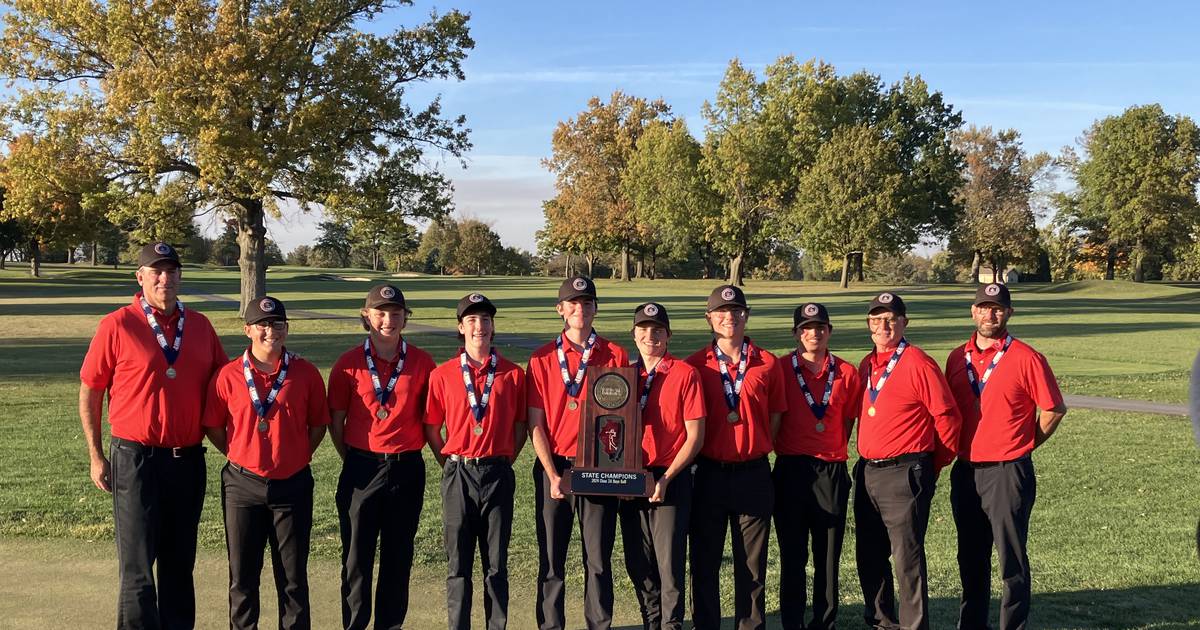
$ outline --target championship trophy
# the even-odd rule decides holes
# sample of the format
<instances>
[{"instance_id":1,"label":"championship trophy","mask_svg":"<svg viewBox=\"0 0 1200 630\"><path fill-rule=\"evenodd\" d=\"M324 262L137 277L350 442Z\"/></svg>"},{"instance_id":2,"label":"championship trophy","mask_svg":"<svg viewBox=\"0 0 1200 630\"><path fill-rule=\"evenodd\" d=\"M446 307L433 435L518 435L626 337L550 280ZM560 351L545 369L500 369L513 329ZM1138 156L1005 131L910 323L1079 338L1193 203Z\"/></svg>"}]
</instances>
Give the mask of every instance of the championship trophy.
<instances>
[{"instance_id":1,"label":"championship trophy","mask_svg":"<svg viewBox=\"0 0 1200 630\"><path fill-rule=\"evenodd\" d=\"M591 367L587 368L587 394L580 418L577 455L574 467L568 472L568 490L573 494L631 497L646 497L652 495L654 484L653 475L645 470L642 461L642 422L637 393L638 373L635 367Z\"/></svg>"}]
</instances>

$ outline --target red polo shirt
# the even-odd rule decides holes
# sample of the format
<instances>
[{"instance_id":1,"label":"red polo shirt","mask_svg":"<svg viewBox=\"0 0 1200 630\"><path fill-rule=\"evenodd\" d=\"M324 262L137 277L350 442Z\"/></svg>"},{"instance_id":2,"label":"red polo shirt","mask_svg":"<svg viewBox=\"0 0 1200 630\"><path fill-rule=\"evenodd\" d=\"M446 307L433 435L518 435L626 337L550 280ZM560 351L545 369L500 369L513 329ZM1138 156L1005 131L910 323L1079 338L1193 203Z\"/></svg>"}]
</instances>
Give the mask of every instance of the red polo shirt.
<instances>
[{"instance_id":1,"label":"red polo shirt","mask_svg":"<svg viewBox=\"0 0 1200 630\"><path fill-rule=\"evenodd\" d=\"M568 396L560 371L555 342L549 342L536 350L529 358L526 383L528 408L544 410L547 429L553 453L566 457L576 456L579 422L583 411L587 382L585 373L577 397ZM629 362L628 354L623 348L597 335L588 366L616 367L627 366ZM569 378L574 378L583 354L574 349L563 333L563 347L568 366ZM567 405L569 400L574 400L579 404L575 410L568 409Z\"/></svg>"},{"instance_id":2,"label":"red polo shirt","mask_svg":"<svg viewBox=\"0 0 1200 630\"><path fill-rule=\"evenodd\" d=\"M1045 357L1023 342L1015 338L988 379L981 398L977 400L967 376L965 357L966 350L970 348L976 377L981 378L998 351L1003 347L1003 339L998 340L981 352L976 346L974 333L967 343L952 350L947 359L946 376L963 419L963 425L958 448L958 456L972 462L1009 461L1020 458L1034 450L1039 409L1046 410L1058 407L1063 401L1056 379Z\"/></svg>"},{"instance_id":3,"label":"red polo shirt","mask_svg":"<svg viewBox=\"0 0 1200 630\"><path fill-rule=\"evenodd\" d=\"M151 446L180 447L198 445L202 438L200 421L207 387L212 376L229 360L209 320L199 312L185 306L184 336L178 357L173 366L177 374L173 380L165 375L168 365L154 333L147 322L139 300L142 294L138 292L130 304L102 318L79 371L82 384L94 390L105 390L108 394L108 418L113 436ZM154 309L155 318L163 331L168 345L173 345L180 314L177 308L169 317Z\"/></svg>"},{"instance_id":4,"label":"red polo shirt","mask_svg":"<svg viewBox=\"0 0 1200 630\"><path fill-rule=\"evenodd\" d=\"M701 454L711 459L726 462L746 461L764 456L772 450L770 431L770 414L786 412L788 408L782 379L776 365L777 359L773 354L750 343L748 352L749 357L738 406L739 419L731 424L728 420L729 409L724 395L723 382L712 343L687 358L686 362L699 370L705 397L706 417L706 432ZM737 363L728 364L730 379L737 381Z\"/></svg>"},{"instance_id":5,"label":"red polo shirt","mask_svg":"<svg viewBox=\"0 0 1200 630\"><path fill-rule=\"evenodd\" d=\"M823 417L818 420L809 405L799 385L792 362L793 352L779 357L777 364L786 394L788 411L784 415L774 443L775 452L779 455L805 455L832 462L843 462L848 459L847 446L854 419L858 416L863 388L863 382L856 368L840 358L834 356L834 378L830 400ZM828 362L823 362L819 373L811 373L800 359L800 371L815 402L819 404L823 398L829 373ZM815 429L819 422L823 427L822 432Z\"/></svg>"},{"instance_id":6,"label":"red polo shirt","mask_svg":"<svg viewBox=\"0 0 1200 630\"><path fill-rule=\"evenodd\" d=\"M424 420L425 424L437 426L446 424L446 441L441 454L467 457L514 456L513 428L515 423L526 421L526 392L525 373L520 367L499 355L489 402L481 423L483 432L478 436L473 433L476 422L467 398L459 357L463 351L460 347L458 356L436 367L430 378L428 400ZM470 367L477 401L481 400L488 372L486 362L478 367Z\"/></svg>"},{"instance_id":7,"label":"red polo shirt","mask_svg":"<svg viewBox=\"0 0 1200 630\"><path fill-rule=\"evenodd\" d=\"M328 425L330 420L327 408L324 382L317 368L307 360L294 356L290 359L287 374L276 398L266 416L267 432L258 431L260 419L249 395L243 369L243 358L239 356L225 365L214 377L209 387L203 422L204 427L226 427L228 440L227 459L255 474L272 479L287 479L301 470L311 462L309 428ZM251 363L251 372L260 402L266 400L282 366L281 359L269 374L260 371Z\"/></svg>"},{"instance_id":8,"label":"red polo shirt","mask_svg":"<svg viewBox=\"0 0 1200 630\"><path fill-rule=\"evenodd\" d=\"M935 362L920 348L909 344L873 404L867 391L863 393L859 415L858 450L861 456L870 459L886 459L910 453L933 452L935 465L939 470L954 459L962 421L944 375ZM861 361L859 369L866 388L878 381L893 353L872 352ZM868 409L874 405L876 412L874 416L869 415Z\"/></svg>"},{"instance_id":9,"label":"red polo shirt","mask_svg":"<svg viewBox=\"0 0 1200 630\"><path fill-rule=\"evenodd\" d=\"M361 343L340 355L331 370L329 380L329 407L331 411L345 411L347 415L343 432L343 442L353 448L380 453L394 453L420 450L425 444L422 422L425 410L429 378L436 365L429 354L409 343L404 366L386 406L390 414L383 420L376 417L376 411L380 408ZM384 361L372 349L372 355L382 388L387 385L397 361Z\"/></svg>"},{"instance_id":10,"label":"red polo shirt","mask_svg":"<svg viewBox=\"0 0 1200 630\"><path fill-rule=\"evenodd\" d=\"M698 371L691 365L668 354L656 366L656 372L642 417L644 426L642 443L645 466L666 467L670 466L686 441L685 420L700 419L702 423L706 413L703 388ZM644 390L647 375L645 369L639 369L638 389L635 394L639 401Z\"/></svg>"}]
</instances>

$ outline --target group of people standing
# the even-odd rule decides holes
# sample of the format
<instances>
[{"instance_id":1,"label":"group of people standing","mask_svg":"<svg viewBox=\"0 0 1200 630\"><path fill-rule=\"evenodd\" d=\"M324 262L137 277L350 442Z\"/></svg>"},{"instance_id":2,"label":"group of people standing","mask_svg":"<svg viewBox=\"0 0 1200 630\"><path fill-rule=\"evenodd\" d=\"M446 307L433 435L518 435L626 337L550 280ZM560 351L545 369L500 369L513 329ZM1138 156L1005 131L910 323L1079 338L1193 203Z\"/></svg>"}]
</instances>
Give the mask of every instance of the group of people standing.
<instances>
[{"instance_id":1,"label":"group of people standing","mask_svg":"<svg viewBox=\"0 0 1200 630\"><path fill-rule=\"evenodd\" d=\"M854 490L856 557L868 627L929 628L924 538L938 473L949 464L962 591L959 629L988 628L992 549L997 549L1003 585L1000 627L1025 628L1031 595L1026 540L1036 488L1031 452L1051 435L1067 410L1046 359L1006 330L1013 311L1007 286L984 284L970 308L976 331L949 355L945 369L905 338L908 312L899 294L882 292L866 308L873 349L856 367L828 351L833 327L824 305L804 302L793 313L794 350L778 358L746 336L751 309L741 288L725 284L712 291L705 308L713 342L682 360L670 353L671 323L667 308L657 301L639 304L632 317L633 356L592 328L599 302L594 283L584 276L564 280L555 306L564 331L532 354L525 370L500 355L493 344L497 306L481 292L468 293L456 305L460 351L441 366L402 336L410 312L400 289L387 283L371 289L359 314L367 337L336 360L326 386L317 367L285 348L289 327L285 303L266 295L245 307L246 351L230 362L209 320L179 303L180 263L167 243L151 243L141 250L134 301L103 318L81 368L80 414L91 457L91 479L113 497L119 576L118 628L192 628L196 619L192 572L205 483L204 436L229 459L220 474L228 556L230 628L257 628L264 550L271 549L281 628L310 628L307 563L313 518L312 455L327 432L343 463L336 494L342 549L342 627L401 628L406 618L415 538L424 497L426 443L440 466L449 628L470 628L475 553L480 557L486 627L504 629L509 607L508 552L514 518L515 461L528 437L536 454L532 475L539 554L536 613L539 629L565 628L565 557L578 522L584 572L584 620L589 630L611 627L613 604L612 554L620 521L625 560L646 628L682 628L685 617L685 570L690 564L693 628L721 627L720 576L727 536L733 556L735 627L765 628L768 551L772 519L779 543L781 620L785 628L834 629L838 608L838 573L850 494ZM651 497L630 499L569 494L565 479L575 460L589 366L638 366L644 461L655 480ZM106 458L99 428L106 393L112 441ZM848 471L848 443L856 421L859 459ZM810 612L805 570L811 556L814 569Z\"/></svg>"}]
</instances>

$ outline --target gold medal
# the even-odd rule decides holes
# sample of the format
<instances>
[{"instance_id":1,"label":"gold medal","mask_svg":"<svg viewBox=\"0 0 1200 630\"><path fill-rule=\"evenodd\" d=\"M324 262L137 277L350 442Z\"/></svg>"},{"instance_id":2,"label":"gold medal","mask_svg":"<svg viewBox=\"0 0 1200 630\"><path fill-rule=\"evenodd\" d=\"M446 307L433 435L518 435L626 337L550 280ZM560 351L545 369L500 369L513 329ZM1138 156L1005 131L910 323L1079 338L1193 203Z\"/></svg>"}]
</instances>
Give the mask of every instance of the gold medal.
<instances>
[{"instance_id":1,"label":"gold medal","mask_svg":"<svg viewBox=\"0 0 1200 630\"><path fill-rule=\"evenodd\" d=\"M567 405L568 409L573 411L577 409L578 409L578 402L574 400L570 400Z\"/></svg>"},{"instance_id":2,"label":"gold medal","mask_svg":"<svg viewBox=\"0 0 1200 630\"><path fill-rule=\"evenodd\" d=\"M737 411L732 411L728 413L727 419L729 423L735 423L739 421L739 415Z\"/></svg>"},{"instance_id":3,"label":"gold medal","mask_svg":"<svg viewBox=\"0 0 1200 630\"><path fill-rule=\"evenodd\" d=\"M477 436L482 435L483 431L483 429L482 425L478 424L476 424L473 429L473 433Z\"/></svg>"},{"instance_id":4,"label":"gold medal","mask_svg":"<svg viewBox=\"0 0 1200 630\"><path fill-rule=\"evenodd\" d=\"M873 418L876 414L876 410L874 406L872 406L868 408L868 415Z\"/></svg>"},{"instance_id":5,"label":"gold medal","mask_svg":"<svg viewBox=\"0 0 1200 630\"><path fill-rule=\"evenodd\" d=\"M816 431L819 433L824 432L826 426L822 423L818 422L815 426Z\"/></svg>"},{"instance_id":6,"label":"gold medal","mask_svg":"<svg viewBox=\"0 0 1200 630\"><path fill-rule=\"evenodd\" d=\"M387 409L381 407L375 414L378 419L382 420L387 418L389 414Z\"/></svg>"},{"instance_id":7,"label":"gold medal","mask_svg":"<svg viewBox=\"0 0 1200 630\"><path fill-rule=\"evenodd\" d=\"M261 432L265 433L268 429L268 423L264 420L263 420L258 423L258 430Z\"/></svg>"},{"instance_id":8,"label":"gold medal","mask_svg":"<svg viewBox=\"0 0 1200 630\"><path fill-rule=\"evenodd\" d=\"M166 377L170 379L176 378L177 374L176 370L172 367L168 367L165 373Z\"/></svg>"}]
</instances>

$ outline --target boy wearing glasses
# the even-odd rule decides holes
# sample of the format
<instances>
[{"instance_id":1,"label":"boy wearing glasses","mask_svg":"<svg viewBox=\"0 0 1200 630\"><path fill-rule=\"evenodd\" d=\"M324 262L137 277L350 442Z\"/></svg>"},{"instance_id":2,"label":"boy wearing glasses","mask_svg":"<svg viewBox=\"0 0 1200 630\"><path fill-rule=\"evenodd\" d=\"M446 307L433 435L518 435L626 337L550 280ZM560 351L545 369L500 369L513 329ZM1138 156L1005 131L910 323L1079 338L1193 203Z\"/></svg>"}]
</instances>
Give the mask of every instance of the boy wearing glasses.
<instances>
[{"instance_id":1,"label":"boy wearing glasses","mask_svg":"<svg viewBox=\"0 0 1200 630\"><path fill-rule=\"evenodd\" d=\"M859 409L858 449L860 456L854 471L857 564L864 597L864 618L869 627L923 629L929 628L927 573L924 541L938 472L955 458L961 419L940 366L919 348L908 343L904 336L908 321L904 301L895 293L885 292L875 297L869 305L867 321L875 349L860 362L859 371L867 386ZM894 558L901 603L897 617L890 556Z\"/></svg>"},{"instance_id":2,"label":"boy wearing glasses","mask_svg":"<svg viewBox=\"0 0 1200 630\"><path fill-rule=\"evenodd\" d=\"M222 472L222 497L230 571L230 628L243 629L257 628L260 609L259 588L264 549L269 541L279 606L279 626L282 630L311 628L307 568L312 523L314 482L309 463L329 424L324 383L315 365L285 350L288 325L284 303L268 296L251 301L246 307L244 332L250 340L250 348L219 371L210 385L203 421L204 430L212 444L229 458Z\"/></svg>"},{"instance_id":3,"label":"boy wearing glasses","mask_svg":"<svg viewBox=\"0 0 1200 630\"><path fill-rule=\"evenodd\" d=\"M767 554L774 494L767 456L787 403L775 355L753 344L745 332L750 311L743 290L730 284L714 288L707 301L706 315L714 341L685 360L699 371L705 398L705 435L695 474L691 527L691 560L694 627L699 630L717 629L721 626L720 574L725 536L731 522L734 569L735 628L764 628Z\"/></svg>"}]
</instances>

